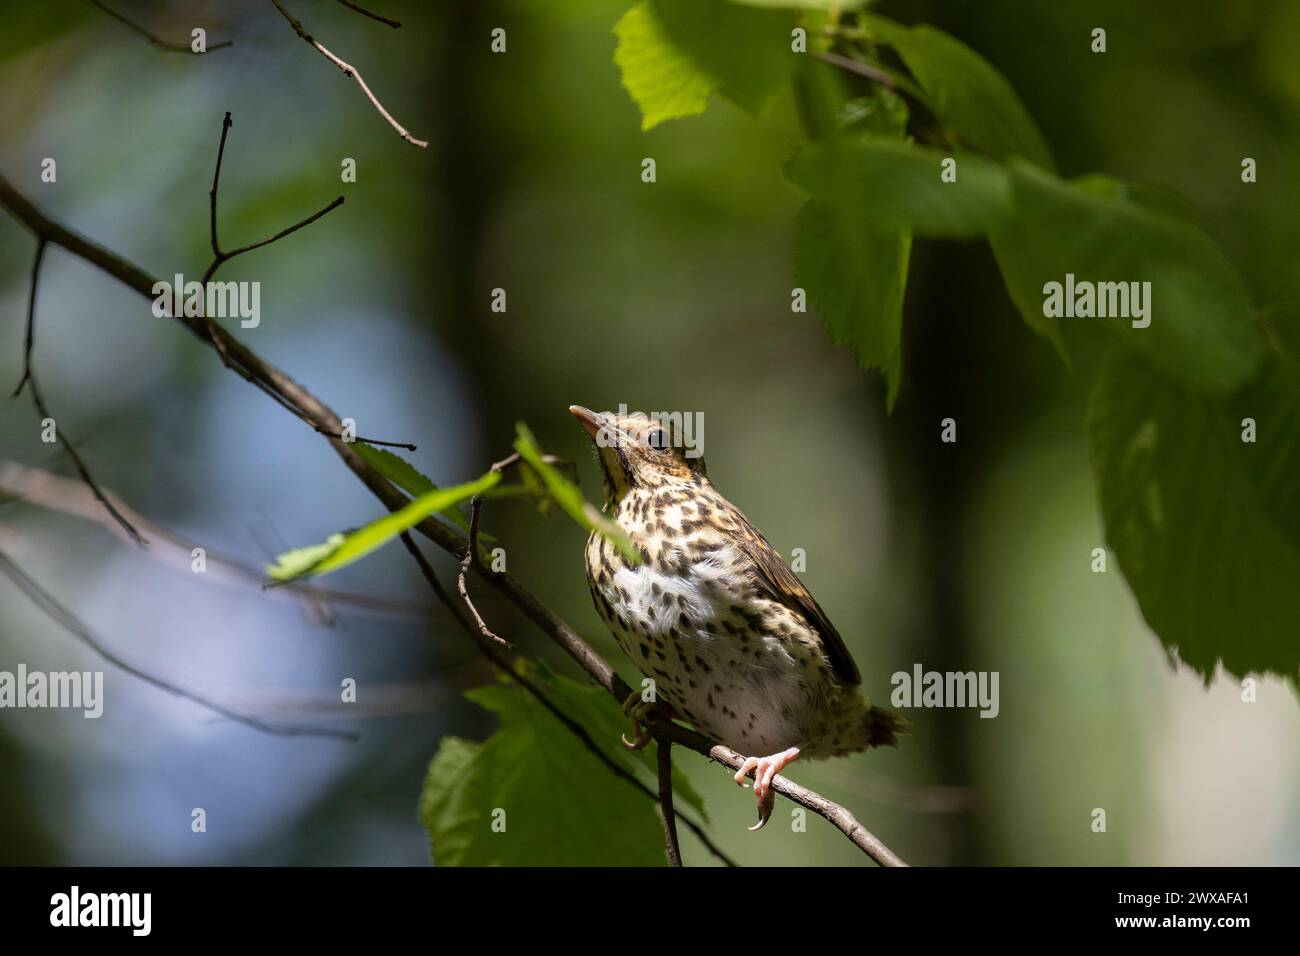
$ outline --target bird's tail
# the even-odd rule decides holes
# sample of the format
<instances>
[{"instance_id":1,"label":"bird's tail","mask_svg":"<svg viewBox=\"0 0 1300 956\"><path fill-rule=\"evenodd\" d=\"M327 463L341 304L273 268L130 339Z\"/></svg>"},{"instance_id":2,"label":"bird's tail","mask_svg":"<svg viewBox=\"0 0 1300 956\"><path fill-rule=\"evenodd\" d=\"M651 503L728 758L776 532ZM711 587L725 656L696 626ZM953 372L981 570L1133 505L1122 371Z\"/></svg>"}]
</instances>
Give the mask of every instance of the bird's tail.
<instances>
[{"instance_id":1,"label":"bird's tail","mask_svg":"<svg viewBox=\"0 0 1300 956\"><path fill-rule=\"evenodd\" d=\"M908 722L895 711L871 705L865 716L865 729L869 747L891 746L897 747L897 734L905 734L909 732Z\"/></svg>"}]
</instances>

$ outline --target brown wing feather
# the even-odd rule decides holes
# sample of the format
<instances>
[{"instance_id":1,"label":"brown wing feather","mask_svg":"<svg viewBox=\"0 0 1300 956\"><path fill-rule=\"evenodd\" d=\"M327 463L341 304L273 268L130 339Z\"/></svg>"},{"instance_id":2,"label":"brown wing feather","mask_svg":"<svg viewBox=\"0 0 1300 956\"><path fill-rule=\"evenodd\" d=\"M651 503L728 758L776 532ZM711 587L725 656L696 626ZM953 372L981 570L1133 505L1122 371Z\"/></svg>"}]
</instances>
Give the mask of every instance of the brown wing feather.
<instances>
[{"instance_id":1,"label":"brown wing feather","mask_svg":"<svg viewBox=\"0 0 1300 956\"><path fill-rule=\"evenodd\" d=\"M769 596L802 615L821 637L828 657L837 675L848 685L855 686L861 683L860 674L843 640L822 609L780 555L760 532L733 506L732 511L740 526L738 540L741 551L751 560L758 585L769 592Z\"/></svg>"}]
</instances>

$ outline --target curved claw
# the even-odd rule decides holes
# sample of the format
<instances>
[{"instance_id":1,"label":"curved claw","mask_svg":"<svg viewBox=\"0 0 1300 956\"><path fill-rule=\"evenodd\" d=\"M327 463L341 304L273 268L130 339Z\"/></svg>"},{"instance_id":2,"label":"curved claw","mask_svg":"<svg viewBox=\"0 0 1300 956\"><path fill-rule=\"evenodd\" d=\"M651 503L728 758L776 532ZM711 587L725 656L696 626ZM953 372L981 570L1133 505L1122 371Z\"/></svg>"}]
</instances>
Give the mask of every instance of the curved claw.
<instances>
[{"instance_id":1,"label":"curved claw","mask_svg":"<svg viewBox=\"0 0 1300 956\"><path fill-rule=\"evenodd\" d=\"M754 826L747 828L752 832L756 832L764 827L768 821L772 812L775 799L774 778L790 763L799 758L800 750L796 747L792 747L779 754L761 758L747 757L735 775L735 782L742 787L747 786L746 777L752 771L754 775L754 785L759 821Z\"/></svg>"},{"instance_id":2,"label":"curved claw","mask_svg":"<svg viewBox=\"0 0 1300 956\"><path fill-rule=\"evenodd\" d=\"M754 757L748 757L734 776L735 783L743 788L747 788L748 784L746 778L749 772L759 766L760 760Z\"/></svg>"},{"instance_id":3,"label":"curved claw","mask_svg":"<svg viewBox=\"0 0 1300 956\"><path fill-rule=\"evenodd\" d=\"M647 746L653 738L650 732L642 726L642 721L652 717L657 720L671 720L677 715L671 706L661 701L643 701L639 692L633 691L625 700L623 706L624 713L630 717L635 738L630 742L624 734L620 737L624 747L630 750L640 750Z\"/></svg>"}]
</instances>

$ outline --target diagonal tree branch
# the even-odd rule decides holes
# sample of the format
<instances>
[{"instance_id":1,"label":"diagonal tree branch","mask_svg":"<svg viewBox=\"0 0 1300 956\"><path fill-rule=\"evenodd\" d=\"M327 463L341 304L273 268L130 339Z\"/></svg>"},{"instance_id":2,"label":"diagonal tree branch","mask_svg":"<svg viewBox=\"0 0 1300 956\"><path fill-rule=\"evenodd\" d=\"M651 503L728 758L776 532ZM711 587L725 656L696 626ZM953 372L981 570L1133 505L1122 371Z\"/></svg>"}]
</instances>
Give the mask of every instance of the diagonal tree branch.
<instances>
[{"instance_id":1,"label":"diagonal tree branch","mask_svg":"<svg viewBox=\"0 0 1300 956\"><path fill-rule=\"evenodd\" d=\"M47 242L42 238L38 243L31 274L24 344L24 369L22 378L11 397L18 397L25 384L31 395L38 414L43 421L48 420L54 423L56 438L69 456L81 478L112 517L135 544L145 547L147 543L130 521L115 507L96 482L82 458L48 409L31 363L33 346L36 303L42 262Z\"/></svg>"},{"instance_id":2,"label":"diagonal tree branch","mask_svg":"<svg viewBox=\"0 0 1300 956\"><path fill-rule=\"evenodd\" d=\"M339 3L369 18L385 24L393 28L399 28L403 25L396 20L386 17L364 8L350 0L338 0Z\"/></svg>"},{"instance_id":3,"label":"diagonal tree branch","mask_svg":"<svg viewBox=\"0 0 1300 956\"><path fill-rule=\"evenodd\" d=\"M21 378L11 394L11 398L18 397L31 377L31 362L34 345L34 330L35 306L40 270L47 242L42 239L38 241L33 263L29 291L29 296L24 335L23 356L23 370Z\"/></svg>"},{"instance_id":4,"label":"diagonal tree branch","mask_svg":"<svg viewBox=\"0 0 1300 956\"><path fill-rule=\"evenodd\" d=\"M315 618L326 619L321 606L342 605L377 614L424 619L436 605L428 602L292 582L273 589L266 589L264 568L248 564L204 547L208 569L203 576L207 583L245 586L270 600L293 601L307 605ZM16 500L97 523L118 537L131 542L129 534L102 507L84 483L0 458L0 495ZM117 495L103 489L116 509L133 525L149 536L151 546L146 553L155 562L191 574L192 552L198 543L141 515L123 503Z\"/></svg>"},{"instance_id":5,"label":"diagonal tree branch","mask_svg":"<svg viewBox=\"0 0 1300 956\"><path fill-rule=\"evenodd\" d=\"M39 608L58 624L109 663L135 677L173 695L192 702L224 717L267 734L283 736L316 736L339 739L354 742L360 738L355 733L303 726L269 724L259 719L232 709L209 698L162 679L134 665L106 647L74 614L63 606L4 552L0 550L0 572L6 576Z\"/></svg>"},{"instance_id":6,"label":"diagonal tree branch","mask_svg":"<svg viewBox=\"0 0 1300 956\"><path fill-rule=\"evenodd\" d=\"M124 25L148 41L151 45L167 51L195 55L204 55L194 50L188 44L169 42L160 38L142 26L106 6L101 0L89 0L92 4L106 14ZM208 46L206 52L211 52L215 50L232 46L232 41L227 40Z\"/></svg>"},{"instance_id":7,"label":"diagonal tree branch","mask_svg":"<svg viewBox=\"0 0 1300 956\"><path fill-rule=\"evenodd\" d=\"M300 38L340 69L345 76L354 79L374 107L402 138L413 145L426 149L429 142L415 137L391 115L370 89L360 73L355 67L339 58L309 34L298 20L289 13L279 0L272 0L273 4Z\"/></svg>"},{"instance_id":8,"label":"diagonal tree branch","mask_svg":"<svg viewBox=\"0 0 1300 956\"><path fill-rule=\"evenodd\" d=\"M345 464L385 507L394 512L410 501L349 446L337 437L342 421L329 407L275 366L267 363L224 329L216 326L211 333L247 373L247 378L274 392L287 404L300 410L314 428L326 434L327 440ZM80 256L150 299L153 280L137 266L47 217L0 175L0 202L38 236ZM574 659L585 672L621 703L632 691L617 673L568 625L508 574L483 574L484 578ZM772 785L778 793L825 818L873 860L883 866L904 866L903 861L858 821L849 810L777 774ZM653 732L737 771L743 763L743 757L698 733L669 722L651 728ZM428 517L415 527L442 549L463 559L467 543L454 529ZM172 317L205 343L218 348L201 321L182 315Z\"/></svg>"}]
</instances>

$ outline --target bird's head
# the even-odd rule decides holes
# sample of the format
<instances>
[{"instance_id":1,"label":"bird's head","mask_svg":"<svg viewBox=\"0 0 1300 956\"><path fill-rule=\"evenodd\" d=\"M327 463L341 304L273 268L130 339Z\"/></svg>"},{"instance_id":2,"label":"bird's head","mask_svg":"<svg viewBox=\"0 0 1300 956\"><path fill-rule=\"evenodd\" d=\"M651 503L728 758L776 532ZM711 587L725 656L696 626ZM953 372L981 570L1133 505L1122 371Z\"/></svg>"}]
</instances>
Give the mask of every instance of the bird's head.
<instances>
[{"instance_id":1,"label":"bird's head","mask_svg":"<svg viewBox=\"0 0 1300 956\"><path fill-rule=\"evenodd\" d=\"M593 443L603 474L606 503L617 501L632 488L653 488L668 484L679 483L701 485L707 481L703 457L698 452L702 436L698 427L693 436L680 414L648 416L642 413L622 414L610 412L596 412L574 404L569 409L584 427Z\"/></svg>"}]
</instances>

